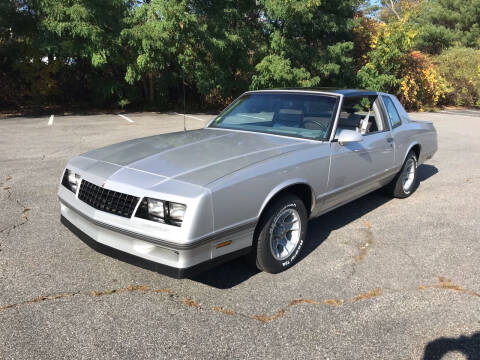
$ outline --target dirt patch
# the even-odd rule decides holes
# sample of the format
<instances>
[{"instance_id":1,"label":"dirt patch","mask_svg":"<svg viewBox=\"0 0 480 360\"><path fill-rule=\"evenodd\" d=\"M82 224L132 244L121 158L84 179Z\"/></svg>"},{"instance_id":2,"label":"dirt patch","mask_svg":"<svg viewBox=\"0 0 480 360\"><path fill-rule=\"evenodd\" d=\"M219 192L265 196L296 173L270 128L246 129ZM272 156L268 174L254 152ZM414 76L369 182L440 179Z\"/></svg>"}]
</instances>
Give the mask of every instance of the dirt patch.
<instances>
[{"instance_id":1,"label":"dirt patch","mask_svg":"<svg viewBox=\"0 0 480 360\"><path fill-rule=\"evenodd\" d=\"M201 305L196 302L193 300L189 298L184 298L183 302L184 302L187 306L192 307L199 309L201 309Z\"/></svg>"},{"instance_id":2,"label":"dirt patch","mask_svg":"<svg viewBox=\"0 0 480 360\"><path fill-rule=\"evenodd\" d=\"M212 309L213 311L222 313L228 315L236 315L236 313L232 310L226 309L222 307L218 306L214 306Z\"/></svg>"},{"instance_id":3,"label":"dirt patch","mask_svg":"<svg viewBox=\"0 0 480 360\"><path fill-rule=\"evenodd\" d=\"M285 310L283 309L270 316L262 315L253 315L251 318L255 320L259 321L263 323L267 323L282 317L285 313Z\"/></svg>"},{"instance_id":4,"label":"dirt patch","mask_svg":"<svg viewBox=\"0 0 480 360\"><path fill-rule=\"evenodd\" d=\"M437 279L439 283L440 284L432 285L421 285L417 288L420 290L433 289L443 289L450 290L461 293L478 297L480 297L480 293L477 292L473 290L466 289L459 285L455 284L450 280L444 277L438 275Z\"/></svg>"},{"instance_id":5,"label":"dirt patch","mask_svg":"<svg viewBox=\"0 0 480 360\"><path fill-rule=\"evenodd\" d=\"M362 293L357 295L353 298L352 298L351 302L355 302L360 300L364 300L381 295L381 289L377 289L379 288L372 290L365 293Z\"/></svg>"},{"instance_id":6,"label":"dirt patch","mask_svg":"<svg viewBox=\"0 0 480 360\"><path fill-rule=\"evenodd\" d=\"M324 301L323 299L323 304L334 306L338 306L343 305L345 301L342 299L325 299Z\"/></svg>"},{"instance_id":7,"label":"dirt patch","mask_svg":"<svg viewBox=\"0 0 480 360\"><path fill-rule=\"evenodd\" d=\"M372 246L374 242L374 238L373 233L371 229L372 228L371 224L366 221L366 220L363 219L361 220L365 227L363 230L365 234L367 239L365 243L359 247L359 253L355 256L355 260L358 262L362 261L367 255L368 251Z\"/></svg>"},{"instance_id":8,"label":"dirt patch","mask_svg":"<svg viewBox=\"0 0 480 360\"><path fill-rule=\"evenodd\" d=\"M144 293L151 292L155 293L164 292L172 292L167 289L151 289L147 286L143 285L131 285L121 288L113 289L99 290L85 291L81 291L65 293L61 293L52 295L43 296L39 296L29 300L13 304L11 304L0 307L0 312L8 309L17 307L46 301L50 301L65 298L81 295L85 296L96 297L106 296L118 293L129 292L139 292Z\"/></svg>"},{"instance_id":9,"label":"dirt patch","mask_svg":"<svg viewBox=\"0 0 480 360\"><path fill-rule=\"evenodd\" d=\"M304 298L293 299L284 307L276 311L271 315L261 314L244 314L219 306L213 306L210 310L219 313L230 316L240 316L264 323L269 323L283 317L289 308L300 305L313 305L344 306L383 295L382 289L377 288L372 290L359 294L350 299L335 299L331 298L320 301ZM145 285L130 285L126 287L111 289L59 293L53 295L39 296L29 300L0 307L0 312L9 309L21 306L77 296L85 296L96 297L107 296L119 293L128 292L145 293L161 293L168 294L170 298L179 298L180 296L172 290L164 288L151 288ZM449 290L473 296L480 297L480 293L472 290L466 289L459 285L455 284L450 280L444 277L437 277L438 284L432 285L421 285L416 288L417 290L436 289L442 289ZM189 297L183 297L182 301L186 306L204 310L208 310L203 308L198 302Z\"/></svg>"},{"instance_id":10,"label":"dirt patch","mask_svg":"<svg viewBox=\"0 0 480 360\"><path fill-rule=\"evenodd\" d=\"M290 302L288 306L292 306L300 304L319 304L319 302L313 300L307 299L295 299Z\"/></svg>"},{"instance_id":11,"label":"dirt patch","mask_svg":"<svg viewBox=\"0 0 480 360\"><path fill-rule=\"evenodd\" d=\"M326 299L321 302L309 299L305 299L295 299L289 302L287 306L281 309L270 316L264 315L254 315L249 317L253 319L265 323L267 323L282 317L290 307L302 304L315 305L321 305L321 304L333 306L339 306L343 305L347 302L342 299ZM381 289L375 289L364 293L362 293L356 296L349 301L351 303L362 300L366 300L373 297L381 295Z\"/></svg>"}]
</instances>

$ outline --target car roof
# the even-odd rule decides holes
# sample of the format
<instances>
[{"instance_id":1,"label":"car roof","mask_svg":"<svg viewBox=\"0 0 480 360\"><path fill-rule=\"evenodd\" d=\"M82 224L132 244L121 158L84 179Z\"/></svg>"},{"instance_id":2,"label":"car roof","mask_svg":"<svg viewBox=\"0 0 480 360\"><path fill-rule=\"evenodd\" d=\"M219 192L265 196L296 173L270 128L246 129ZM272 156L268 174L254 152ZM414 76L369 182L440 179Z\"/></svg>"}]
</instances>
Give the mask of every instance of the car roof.
<instances>
[{"instance_id":1,"label":"car roof","mask_svg":"<svg viewBox=\"0 0 480 360\"><path fill-rule=\"evenodd\" d=\"M375 91L371 90L353 89L349 89L331 88L325 87L323 88L282 88L268 89L253 91L248 92L251 93L259 92L276 91L285 91L306 92L310 93L314 92L325 93L340 94L345 97L368 96L376 96L380 94Z\"/></svg>"}]
</instances>

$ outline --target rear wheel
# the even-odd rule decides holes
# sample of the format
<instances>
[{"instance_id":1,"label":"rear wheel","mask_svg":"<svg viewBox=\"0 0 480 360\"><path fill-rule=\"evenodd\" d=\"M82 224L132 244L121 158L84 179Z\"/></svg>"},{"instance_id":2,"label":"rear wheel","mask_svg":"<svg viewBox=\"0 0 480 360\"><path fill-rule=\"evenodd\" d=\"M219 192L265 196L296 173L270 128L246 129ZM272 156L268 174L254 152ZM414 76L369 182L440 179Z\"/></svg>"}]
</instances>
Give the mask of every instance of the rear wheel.
<instances>
[{"instance_id":1,"label":"rear wheel","mask_svg":"<svg viewBox=\"0 0 480 360\"><path fill-rule=\"evenodd\" d=\"M262 216L255 233L253 255L256 266L261 270L271 273L278 273L290 267L298 260L298 256L303 247L307 230L308 219L306 208L302 201L295 195L288 194L278 199L268 207Z\"/></svg>"},{"instance_id":2,"label":"rear wheel","mask_svg":"<svg viewBox=\"0 0 480 360\"><path fill-rule=\"evenodd\" d=\"M405 198L411 195L415 191L418 186L417 167L417 158L414 152L410 151L406 158L401 170L392 181L386 188L387 192L394 197L399 198Z\"/></svg>"}]
</instances>

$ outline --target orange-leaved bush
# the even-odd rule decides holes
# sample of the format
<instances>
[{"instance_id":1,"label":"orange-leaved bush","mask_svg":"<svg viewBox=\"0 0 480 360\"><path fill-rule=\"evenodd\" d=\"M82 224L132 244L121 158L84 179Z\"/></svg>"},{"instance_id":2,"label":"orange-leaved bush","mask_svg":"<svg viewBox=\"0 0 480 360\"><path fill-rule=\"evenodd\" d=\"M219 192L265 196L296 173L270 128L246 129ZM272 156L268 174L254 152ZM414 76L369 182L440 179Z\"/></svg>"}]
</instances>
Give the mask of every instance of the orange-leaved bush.
<instances>
[{"instance_id":1,"label":"orange-leaved bush","mask_svg":"<svg viewBox=\"0 0 480 360\"><path fill-rule=\"evenodd\" d=\"M428 106L432 107L437 105L440 100L444 98L446 91L446 85L445 81L427 55L419 51L412 51L404 58L404 62L402 68L402 80L400 84L400 88L399 99L407 109L422 110L424 106Z\"/></svg>"}]
</instances>

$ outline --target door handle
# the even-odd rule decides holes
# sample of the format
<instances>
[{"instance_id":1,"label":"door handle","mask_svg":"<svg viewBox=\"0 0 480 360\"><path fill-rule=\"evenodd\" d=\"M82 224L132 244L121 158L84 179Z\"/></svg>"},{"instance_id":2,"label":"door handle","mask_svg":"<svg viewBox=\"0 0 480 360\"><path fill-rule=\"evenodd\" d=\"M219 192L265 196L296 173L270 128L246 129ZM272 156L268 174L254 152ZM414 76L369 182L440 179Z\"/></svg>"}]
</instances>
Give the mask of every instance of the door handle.
<instances>
[{"instance_id":1,"label":"door handle","mask_svg":"<svg viewBox=\"0 0 480 360\"><path fill-rule=\"evenodd\" d=\"M388 137L387 140L388 143L393 143L394 141L393 137Z\"/></svg>"}]
</instances>

